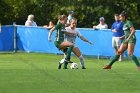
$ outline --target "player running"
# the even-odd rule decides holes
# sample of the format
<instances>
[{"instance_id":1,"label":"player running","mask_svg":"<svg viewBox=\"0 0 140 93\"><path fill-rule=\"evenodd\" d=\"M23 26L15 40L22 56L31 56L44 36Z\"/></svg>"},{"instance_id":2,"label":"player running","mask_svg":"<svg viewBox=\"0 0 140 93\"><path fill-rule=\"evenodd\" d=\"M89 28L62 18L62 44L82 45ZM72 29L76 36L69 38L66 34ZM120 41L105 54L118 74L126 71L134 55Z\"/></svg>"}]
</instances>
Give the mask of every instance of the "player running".
<instances>
[{"instance_id":1,"label":"player running","mask_svg":"<svg viewBox=\"0 0 140 93\"><path fill-rule=\"evenodd\" d=\"M111 62L106 66L102 68L105 69L111 69L112 66L115 61L117 61L121 54L127 49L128 49L128 55L130 56L137 66L138 69L140 69L140 65L139 61L138 61L136 56L134 54L133 56L134 49L136 42L135 29L132 23L132 22L127 19L127 16L125 12L122 12L120 15L120 20L124 23L123 28L125 34L125 38L122 43L117 53L112 59Z\"/></svg>"}]
</instances>

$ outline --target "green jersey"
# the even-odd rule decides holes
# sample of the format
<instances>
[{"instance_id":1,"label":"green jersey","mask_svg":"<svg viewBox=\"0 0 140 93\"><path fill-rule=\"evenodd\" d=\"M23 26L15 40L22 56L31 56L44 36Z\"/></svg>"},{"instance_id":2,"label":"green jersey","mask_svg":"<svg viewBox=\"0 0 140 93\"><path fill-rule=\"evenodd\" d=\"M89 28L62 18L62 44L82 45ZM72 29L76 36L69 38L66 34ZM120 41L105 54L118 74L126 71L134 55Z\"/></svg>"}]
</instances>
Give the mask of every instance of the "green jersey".
<instances>
[{"instance_id":1,"label":"green jersey","mask_svg":"<svg viewBox=\"0 0 140 93\"><path fill-rule=\"evenodd\" d=\"M124 38L123 43L125 43L125 41L129 36L131 33L130 28L134 26L133 25L131 21L126 20L124 23L123 28L125 35L125 40ZM129 40L128 43L136 43L136 37L134 33Z\"/></svg>"},{"instance_id":2,"label":"green jersey","mask_svg":"<svg viewBox=\"0 0 140 93\"><path fill-rule=\"evenodd\" d=\"M125 39L128 38L131 32L130 29L133 25L131 21L126 20L124 23L123 28L125 35ZM130 39L136 39L136 37L134 33Z\"/></svg>"},{"instance_id":3,"label":"green jersey","mask_svg":"<svg viewBox=\"0 0 140 93\"><path fill-rule=\"evenodd\" d=\"M63 31L65 27L66 26L61 25L63 24L59 22L55 27L56 31L56 36L55 41L64 41L64 31Z\"/></svg>"},{"instance_id":4,"label":"green jersey","mask_svg":"<svg viewBox=\"0 0 140 93\"><path fill-rule=\"evenodd\" d=\"M56 37L54 43L57 48L60 49L60 46L61 44L64 40L64 30L65 26L61 25L63 24L59 22L55 27L56 31Z\"/></svg>"}]
</instances>

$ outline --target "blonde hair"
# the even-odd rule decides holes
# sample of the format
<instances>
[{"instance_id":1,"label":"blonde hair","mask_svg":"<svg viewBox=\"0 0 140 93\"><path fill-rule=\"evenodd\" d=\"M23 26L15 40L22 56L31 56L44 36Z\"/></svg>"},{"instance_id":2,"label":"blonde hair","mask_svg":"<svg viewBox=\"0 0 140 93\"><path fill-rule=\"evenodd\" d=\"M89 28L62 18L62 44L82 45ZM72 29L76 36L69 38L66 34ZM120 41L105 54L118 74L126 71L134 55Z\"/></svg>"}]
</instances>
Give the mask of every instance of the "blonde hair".
<instances>
[{"instance_id":1,"label":"blonde hair","mask_svg":"<svg viewBox=\"0 0 140 93\"><path fill-rule=\"evenodd\" d=\"M65 15L60 15L58 16L58 20L57 24L62 20L63 20L68 17Z\"/></svg>"},{"instance_id":2,"label":"blonde hair","mask_svg":"<svg viewBox=\"0 0 140 93\"><path fill-rule=\"evenodd\" d=\"M68 16L64 15L62 15L57 18L60 20L62 20L66 18Z\"/></svg>"},{"instance_id":3,"label":"blonde hair","mask_svg":"<svg viewBox=\"0 0 140 93\"><path fill-rule=\"evenodd\" d=\"M29 17L26 19L30 20L33 20L34 16L35 15L31 14L27 16Z\"/></svg>"}]
</instances>

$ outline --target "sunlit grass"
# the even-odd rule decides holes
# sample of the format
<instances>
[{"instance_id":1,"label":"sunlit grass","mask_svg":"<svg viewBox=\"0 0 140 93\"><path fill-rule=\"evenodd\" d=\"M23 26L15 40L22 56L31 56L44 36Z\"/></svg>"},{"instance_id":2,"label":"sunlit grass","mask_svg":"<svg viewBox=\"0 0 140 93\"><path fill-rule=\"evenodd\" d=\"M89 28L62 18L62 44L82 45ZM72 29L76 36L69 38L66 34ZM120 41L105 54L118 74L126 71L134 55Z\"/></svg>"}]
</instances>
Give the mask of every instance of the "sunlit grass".
<instances>
[{"instance_id":1,"label":"sunlit grass","mask_svg":"<svg viewBox=\"0 0 140 93\"><path fill-rule=\"evenodd\" d=\"M126 60L122 62L116 62L111 70L105 70L101 68L108 63L110 59L101 59L99 60L95 58L89 57L85 57L86 65L86 69L85 70L81 69L79 61L75 56L72 56L72 61L77 62L79 65L79 69L70 69L70 63L68 66L69 69L65 70L64 69L58 70L57 67L58 61L62 59L63 55L48 54L34 53L14 53L16 54L11 53L7 54L4 53L0 54L0 93L139 93L140 79L140 71L136 69L136 67L134 63L130 60Z\"/></svg>"}]
</instances>

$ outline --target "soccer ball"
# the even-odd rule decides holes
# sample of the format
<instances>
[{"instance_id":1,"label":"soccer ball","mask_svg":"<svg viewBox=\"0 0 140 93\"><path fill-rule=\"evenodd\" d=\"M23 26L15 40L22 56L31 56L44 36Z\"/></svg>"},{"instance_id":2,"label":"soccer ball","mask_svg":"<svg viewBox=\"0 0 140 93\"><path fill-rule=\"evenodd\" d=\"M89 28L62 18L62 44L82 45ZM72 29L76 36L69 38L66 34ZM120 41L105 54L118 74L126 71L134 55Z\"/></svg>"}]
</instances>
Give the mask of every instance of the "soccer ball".
<instances>
[{"instance_id":1,"label":"soccer ball","mask_svg":"<svg viewBox=\"0 0 140 93\"><path fill-rule=\"evenodd\" d=\"M78 69L78 64L76 63L72 63L70 66L71 69Z\"/></svg>"}]
</instances>

